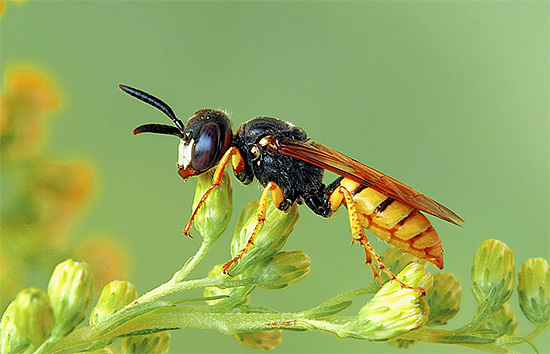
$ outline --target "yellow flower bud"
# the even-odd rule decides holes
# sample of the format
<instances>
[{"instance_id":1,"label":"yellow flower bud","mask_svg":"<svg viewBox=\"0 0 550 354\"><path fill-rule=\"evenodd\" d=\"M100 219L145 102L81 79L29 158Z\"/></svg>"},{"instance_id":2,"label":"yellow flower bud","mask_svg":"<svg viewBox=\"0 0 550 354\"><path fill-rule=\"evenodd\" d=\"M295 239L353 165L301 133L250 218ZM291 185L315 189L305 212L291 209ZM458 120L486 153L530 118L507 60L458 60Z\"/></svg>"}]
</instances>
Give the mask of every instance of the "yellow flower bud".
<instances>
[{"instance_id":1,"label":"yellow flower bud","mask_svg":"<svg viewBox=\"0 0 550 354\"><path fill-rule=\"evenodd\" d=\"M293 251L291 252L280 252L268 260L251 269L247 269L243 275L246 279L249 275L254 278L254 282L259 286L265 289L280 289L288 286L304 278L309 272L311 262L309 257L302 251Z\"/></svg>"},{"instance_id":2,"label":"yellow flower bud","mask_svg":"<svg viewBox=\"0 0 550 354\"><path fill-rule=\"evenodd\" d=\"M513 336L517 334L517 330L518 324L515 318L515 316L509 305L505 303L502 307L487 318L481 325L479 329L483 329L487 330L491 333L495 334L500 337L504 335Z\"/></svg>"},{"instance_id":3,"label":"yellow flower bud","mask_svg":"<svg viewBox=\"0 0 550 354\"><path fill-rule=\"evenodd\" d=\"M88 267L85 263L75 261L69 259L57 265L50 279L48 287L48 293L53 311L55 321L55 325L52 336L57 337L63 337L74 330L74 329L84 318L91 304L92 286L92 279Z\"/></svg>"},{"instance_id":4,"label":"yellow flower bud","mask_svg":"<svg viewBox=\"0 0 550 354\"><path fill-rule=\"evenodd\" d=\"M41 345L49 337L54 326L54 320L52 311L47 294L43 290L35 288L28 288L21 291L17 296L14 302L14 317L15 325L22 337L32 344L35 348Z\"/></svg>"},{"instance_id":5,"label":"yellow flower bud","mask_svg":"<svg viewBox=\"0 0 550 354\"><path fill-rule=\"evenodd\" d=\"M234 336L241 344L252 347L258 349L262 349L267 351L272 349L280 345L282 337L282 330L269 330L256 332L236 334Z\"/></svg>"},{"instance_id":6,"label":"yellow flower bud","mask_svg":"<svg viewBox=\"0 0 550 354\"><path fill-rule=\"evenodd\" d=\"M267 211L265 224L260 227L253 244L248 248L248 252L235 264L229 269L229 273L234 276L240 274L245 270L253 266L274 256L283 246L297 221L299 217L296 204L285 212L278 210L274 205L270 196L267 203ZM234 258L245 246L257 222L257 213L258 203L254 201L246 205L238 222L236 228L231 245L231 253Z\"/></svg>"},{"instance_id":7,"label":"yellow flower bud","mask_svg":"<svg viewBox=\"0 0 550 354\"><path fill-rule=\"evenodd\" d=\"M137 298L137 292L135 287L127 281L112 281L104 287L96 305L93 309L90 316L90 324L95 325L102 322L116 312L124 307Z\"/></svg>"},{"instance_id":8,"label":"yellow flower bud","mask_svg":"<svg viewBox=\"0 0 550 354\"><path fill-rule=\"evenodd\" d=\"M224 173L222 181L220 185L212 190L203 204L195 217L193 224L204 239L213 242L224 232L228 224L232 214L232 192L231 181L227 173ZM213 172L209 172L199 175L192 209L194 210L203 195L212 184Z\"/></svg>"},{"instance_id":9,"label":"yellow flower bud","mask_svg":"<svg viewBox=\"0 0 550 354\"><path fill-rule=\"evenodd\" d=\"M376 294L359 312L355 319L344 325L345 329L354 336L370 340L385 340L406 332L422 327L428 318L429 307L419 291L406 288L395 282L387 282ZM432 284L432 275L425 271L424 267L416 263L412 263L396 276L399 280L411 286L424 287L428 292Z\"/></svg>"},{"instance_id":10,"label":"yellow flower bud","mask_svg":"<svg viewBox=\"0 0 550 354\"><path fill-rule=\"evenodd\" d=\"M15 324L15 310L16 306L14 300L8 307L3 314L0 324L1 334L1 340L0 353L11 353L9 352L17 353L21 352L23 349L29 345L28 341L24 339L19 330Z\"/></svg>"},{"instance_id":11,"label":"yellow flower bud","mask_svg":"<svg viewBox=\"0 0 550 354\"><path fill-rule=\"evenodd\" d=\"M122 354L165 354L169 349L170 340L170 335L168 331L162 331L152 334L127 337L123 338L121 343L120 352Z\"/></svg>"},{"instance_id":12,"label":"yellow flower bud","mask_svg":"<svg viewBox=\"0 0 550 354\"><path fill-rule=\"evenodd\" d=\"M518 275L518 287L520 308L529 321L538 326L544 325L550 321L550 269L548 263L542 258L529 258L523 265Z\"/></svg>"},{"instance_id":13,"label":"yellow flower bud","mask_svg":"<svg viewBox=\"0 0 550 354\"><path fill-rule=\"evenodd\" d=\"M513 253L506 244L494 239L491 239L483 242L476 253L471 273L472 277L471 281L472 291L477 302L482 306L486 304L489 313L496 311L510 298L515 284L515 275Z\"/></svg>"},{"instance_id":14,"label":"yellow flower bud","mask_svg":"<svg viewBox=\"0 0 550 354\"><path fill-rule=\"evenodd\" d=\"M461 286L459 282L452 273L437 273L434 277L434 284L432 290L426 295L426 300L430 308L429 319L426 325L431 326L445 325L452 318L456 315L460 308L461 292Z\"/></svg>"}]
</instances>

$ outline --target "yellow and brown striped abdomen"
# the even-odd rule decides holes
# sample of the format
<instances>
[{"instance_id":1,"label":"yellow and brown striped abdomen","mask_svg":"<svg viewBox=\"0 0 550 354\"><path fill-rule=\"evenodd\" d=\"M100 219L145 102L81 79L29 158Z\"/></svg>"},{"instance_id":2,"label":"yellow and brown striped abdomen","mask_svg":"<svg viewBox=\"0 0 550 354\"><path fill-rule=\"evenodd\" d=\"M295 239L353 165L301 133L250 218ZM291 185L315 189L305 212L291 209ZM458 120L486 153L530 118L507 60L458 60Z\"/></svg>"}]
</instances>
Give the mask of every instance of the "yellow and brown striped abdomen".
<instances>
[{"instance_id":1,"label":"yellow and brown striped abdomen","mask_svg":"<svg viewBox=\"0 0 550 354\"><path fill-rule=\"evenodd\" d=\"M388 197L371 188L362 185L354 181L345 178L341 180L340 185L346 188L352 195L363 226L384 241L389 243L401 250L410 253L419 258L428 260L441 270L443 266L443 251L440 238L429 221L419 210ZM340 205L331 205L334 211Z\"/></svg>"}]
</instances>

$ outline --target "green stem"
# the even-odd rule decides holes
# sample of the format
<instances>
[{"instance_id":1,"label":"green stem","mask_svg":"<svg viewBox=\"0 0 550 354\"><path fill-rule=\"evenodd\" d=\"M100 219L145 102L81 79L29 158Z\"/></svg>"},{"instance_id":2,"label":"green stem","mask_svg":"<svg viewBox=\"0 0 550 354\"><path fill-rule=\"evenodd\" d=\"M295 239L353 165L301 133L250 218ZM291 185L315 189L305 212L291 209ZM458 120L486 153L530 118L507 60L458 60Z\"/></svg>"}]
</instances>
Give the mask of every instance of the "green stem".
<instances>
[{"instance_id":1,"label":"green stem","mask_svg":"<svg viewBox=\"0 0 550 354\"><path fill-rule=\"evenodd\" d=\"M141 303L149 301L152 301L181 290L177 290L182 281L200 262L214 243L203 241L198 251L191 257L187 261L182 268L175 273L169 281L161 285L138 298L135 302ZM183 290L187 290L184 285Z\"/></svg>"},{"instance_id":2,"label":"green stem","mask_svg":"<svg viewBox=\"0 0 550 354\"><path fill-rule=\"evenodd\" d=\"M209 250L213 244L213 242L203 241L200 246L199 250L189 259L181 269L174 274L170 282L176 283L182 281L200 262Z\"/></svg>"}]
</instances>

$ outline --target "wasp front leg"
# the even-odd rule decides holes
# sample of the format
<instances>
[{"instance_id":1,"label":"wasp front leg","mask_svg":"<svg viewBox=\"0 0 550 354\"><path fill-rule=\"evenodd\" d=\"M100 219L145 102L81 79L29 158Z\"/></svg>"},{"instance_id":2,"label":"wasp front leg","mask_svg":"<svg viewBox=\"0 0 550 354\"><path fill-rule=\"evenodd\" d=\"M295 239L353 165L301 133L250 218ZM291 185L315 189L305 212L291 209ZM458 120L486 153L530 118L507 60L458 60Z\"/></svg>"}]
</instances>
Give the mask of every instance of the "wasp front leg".
<instances>
[{"instance_id":1,"label":"wasp front leg","mask_svg":"<svg viewBox=\"0 0 550 354\"><path fill-rule=\"evenodd\" d=\"M380 276L380 272L384 272L390 279L395 281L401 285L401 287L420 291L424 295L426 290L421 287L410 286L397 279L396 277L385 265L380 257L372 247L370 244L365 232L364 227L368 227L368 225L364 225L365 221L361 219L356 202L353 198L352 194L344 185L340 185L334 189L329 199L332 210L336 210L343 202L347 206L351 230L353 237L353 242L357 241L363 246L366 256L366 264L370 266L374 277L383 285L385 283Z\"/></svg>"},{"instance_id":2,"label":"wasp front leg","mask_svg":"<svg viewBox=\"0 0 550 354\"><path fill-rule=\"evenodd\" d=\"M271 193L274 206L278 208L284 200L284 195L280 187L274 182L268 182L263 191L258 204L257 215L257 220L254 228L246 244L243 249L239 251L235 257L223 265L223 274L229 274L228 269L242 258L248 251L249 247L253 246L255 238L260 228L266 221L268 195Z\"/></svg>"},{"instance_id":3,"label":"wasp front leg","mask_svg":"<svg viewBox=\"0 0 550 354\"><path fill-rule=\"evenodd\" d=\"M212 191L213 189L217 187L221 184L225 169L231 161L234 173L237 175L244 170L244 161L242 155L236 147L230 147L224 154L221 159L216 168L213 176L212 183L209 187L204 193L194 209L189 221L185 226L183 231L186 236L190 236L190 231L194 220L198 212L205 202L208 196Z\"/></svg>"}]
</instances>

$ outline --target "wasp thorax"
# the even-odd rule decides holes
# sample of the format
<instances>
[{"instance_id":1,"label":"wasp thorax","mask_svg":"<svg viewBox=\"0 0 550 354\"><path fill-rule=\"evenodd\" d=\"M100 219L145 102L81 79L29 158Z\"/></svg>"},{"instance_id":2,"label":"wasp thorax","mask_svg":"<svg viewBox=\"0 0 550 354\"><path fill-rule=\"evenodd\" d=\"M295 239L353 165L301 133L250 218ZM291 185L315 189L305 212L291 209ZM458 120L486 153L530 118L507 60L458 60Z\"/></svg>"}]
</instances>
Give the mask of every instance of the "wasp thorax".
<instances>
[{"instance_id":1,"label":"wasp thorax","mask_svg":"<svg viewBox=\"0 0 550 354\"><path fill-rule=\"evenodd\" d=\"M195 113L189 120L184 130L184 136L181 140L178 150L178 164L180 176L185 179L191 176L200 174L214 167L219 161L227 149L230 147L232 135L229 119L225 113L219 110L203 109Z\"/></svg>"}]
</instances>

